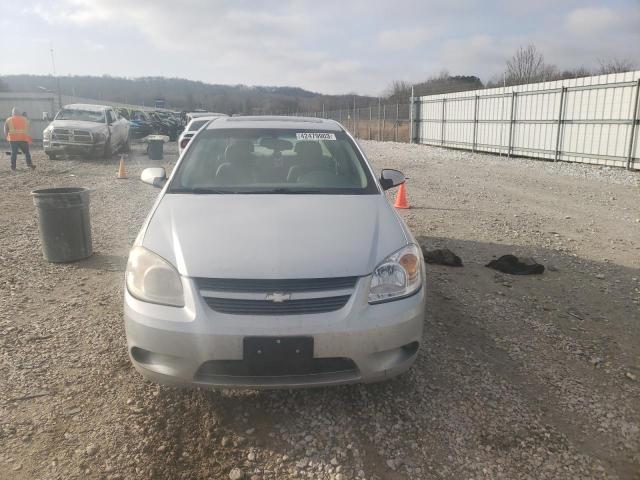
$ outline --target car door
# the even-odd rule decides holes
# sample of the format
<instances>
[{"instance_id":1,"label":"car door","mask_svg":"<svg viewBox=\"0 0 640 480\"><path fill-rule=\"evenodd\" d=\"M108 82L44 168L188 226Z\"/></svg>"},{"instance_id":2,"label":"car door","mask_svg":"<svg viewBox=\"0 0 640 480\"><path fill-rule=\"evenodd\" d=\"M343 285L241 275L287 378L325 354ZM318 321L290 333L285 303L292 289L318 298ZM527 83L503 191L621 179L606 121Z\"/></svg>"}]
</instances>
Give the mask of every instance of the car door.
<instances>
[{"instance_id":1,"label":"car door","mask_svg":"<svg viewBox=\"0 0 640 480\"><path fill-rule=\"evenodd\" d=\"M107 125L108 132L108 140L110 144L112 149L117 145L117 132L116 127L114 124L114 119L112 111L109 109L105 109L105 117Z\"/></svg>"},{"instance_id":2,"label":"car door","mask_svg":"<svg viewBox=\"0 0 640 480\"><path fill-rule=\"evenodd\" d=\"M117 117L117 121L122 124L123 138L123 142L125 142L126 143L129 138L130 123L129 120L122 116L118 114Z\"/></svg>"},{"instance_id":3,"label":"car door","mask_svg":"<svg viewBox=\"0 0 640 480\"><path fill-rule=\"evenodd\" d=\"M119 141L118 139L120 145L124 145L127 141L128 137L129 122L118 113L118 112L114 110L115 121L114 124L115 125L119 135Z\"/></svg>"},{"instance_id":4,"label":"car door","mask_svg":"<svg viewBox=\"0 0 640 480\"><path fill-rule=\"evenodd\" d=\"M106 112L111 134L111 146L115 151L116 147L122 144L122 130L117 120L117 118L113 110L109 109Z\"/></svg>"}]
</instances>

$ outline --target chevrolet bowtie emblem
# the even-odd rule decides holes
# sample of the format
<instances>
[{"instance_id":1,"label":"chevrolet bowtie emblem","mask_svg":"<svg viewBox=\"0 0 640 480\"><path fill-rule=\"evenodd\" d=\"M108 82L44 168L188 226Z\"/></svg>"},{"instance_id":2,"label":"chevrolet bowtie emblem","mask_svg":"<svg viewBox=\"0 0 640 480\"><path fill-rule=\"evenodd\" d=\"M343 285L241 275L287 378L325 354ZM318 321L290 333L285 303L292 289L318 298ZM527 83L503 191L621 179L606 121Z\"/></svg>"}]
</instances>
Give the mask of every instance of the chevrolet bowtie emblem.
<instances>
[{"instance_id":1,"label":"chevrolet bowtie emblem","mask_svg":"<svg viewBox=\"0 0 640 480\"><path fill-rule=\"evenodd\" d=\"M273 292L275 293L270 293L266 295L266 300L269 301L276 303L281 303L285 301L290 300L291 296L291 295L287 293Z\"/></svg>"}]
</instances>

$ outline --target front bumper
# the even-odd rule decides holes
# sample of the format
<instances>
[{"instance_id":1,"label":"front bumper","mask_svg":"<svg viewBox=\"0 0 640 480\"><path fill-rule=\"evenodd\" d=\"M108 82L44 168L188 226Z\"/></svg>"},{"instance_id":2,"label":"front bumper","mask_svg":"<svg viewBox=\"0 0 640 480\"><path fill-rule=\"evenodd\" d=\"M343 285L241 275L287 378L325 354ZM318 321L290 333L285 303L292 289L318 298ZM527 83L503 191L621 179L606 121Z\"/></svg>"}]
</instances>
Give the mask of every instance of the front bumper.
<instances>
[{"instance_id":1,"label":"front bumper","mask_svg":"<svg viewBox=\"0 0 640 480\"><path fill-rule=\"evenodd\" d=\"M43 148L45 153L62 154L64 153L69 154L89 154L99 152L101 152L104 148L106 141L104 141L93 143L83 143L69 142L43 139Z\"/></svg>"},{"instance_id":2,"label":"front bumper","mask_svg":"<svg viewBox=\"0 0 640 480\"><path fill-rule=\"evenodd\" d=\"M192 279L184 278L185 296L185 307L179 308L157 305L140 301L131 296L125 287L124 315L129 354L134 367L145 377L160 384L181 385L206 385L236 387L284 388L328 385L385 380L406 371L414 362L422 339L425 305L425 290L424 285L414 296L392 302L369 305L367 299L370 277L359 278L354 292L345 306L333 312L306 315L254 316L218 313L205 303ZM282 337L301 336L313 336L313 360L326 367L308 374L259 376L237 375L237 368L225 369L225 365L241 365L243 361L243 341L248 336ZM213 372L206 367L212 364L217 365ZM351 364L353 368L344 368L345 364Z\"/></svg>"}]
</instances>

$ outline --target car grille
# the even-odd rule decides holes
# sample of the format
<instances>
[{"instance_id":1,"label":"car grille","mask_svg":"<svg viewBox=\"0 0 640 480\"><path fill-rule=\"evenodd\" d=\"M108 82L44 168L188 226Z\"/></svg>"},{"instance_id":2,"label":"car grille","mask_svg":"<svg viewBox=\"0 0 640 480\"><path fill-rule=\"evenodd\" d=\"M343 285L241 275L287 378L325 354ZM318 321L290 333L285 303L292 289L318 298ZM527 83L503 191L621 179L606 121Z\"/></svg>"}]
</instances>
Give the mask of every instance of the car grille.
<instances>
[{"instance_id":1,"label":"car grille","mask_svg":"<svg viewBox=\"0 0 640 480\"><path fill-rule=\"evenodd\" d=\"M337 277L335 278L286 279L235 279L201 278L195 279L204 300L211 309L226 314L249 315L295 315L324 313L339 310L347 304L354 290L358 277Z\"/></svg>"},{"instance_id":2,"label":"car grille","mask_svg":"<svg viewBox=\"0 0 640 480\"><path fill-rule=\"evenodd\" d=\"M335 374L345 374L353 376L357 376L358 370L354 361L348 358L338 357L332 357L330 358L314 358L304 371L294 368L297 366L288 364L269 366L267 370L259 373L256 377L267 377L271 376L275 377L309 375L317 376ZM213 381L222 377L251 377L255 375L247 361L243 360L214 360L203 363L199 368L195 375L195 379L202 382Z\"/></svg>"},{"instance_id":3,"label":"car grille","mask_svg":"<svg viewBox=\"0 0 640 480\"><path fill-rule=\"evenodd\" d=\"M348 302L350 295L342 295L338 296L291 300L277 303L265 300L257 300L237 299L213 297L205 297L206 303L213 309L221 313L251 315L282 315L301 314L324 313L339 310Z\"/></svg>"},{"instance_id":4,"label":"car grille","mask_svg":"<svg viewBox=\"0 0 640 480\"><path fill-rule=\"evenodd\" d=\"M88 144L92 143L92 136L90 132L85 130L64 129L58 128L53 129L52 140L54 141L58 141L62 142L84 144Z\"/></svg>"},{"instance_id":5,"label":"car grille","mask_svg":"<svg viewBox=\"0 0 640 480\"><path fill-rule=\"evenodd\" d=\"M344 289L353 288L358 278L355 276L350 277L321 278L303 279L232 279L210 278L196 278L197 286L202 290L209 290L235 292L272 292L279 291L291 293L296 292L303 292Z\"/></svg>"}]
</instances>

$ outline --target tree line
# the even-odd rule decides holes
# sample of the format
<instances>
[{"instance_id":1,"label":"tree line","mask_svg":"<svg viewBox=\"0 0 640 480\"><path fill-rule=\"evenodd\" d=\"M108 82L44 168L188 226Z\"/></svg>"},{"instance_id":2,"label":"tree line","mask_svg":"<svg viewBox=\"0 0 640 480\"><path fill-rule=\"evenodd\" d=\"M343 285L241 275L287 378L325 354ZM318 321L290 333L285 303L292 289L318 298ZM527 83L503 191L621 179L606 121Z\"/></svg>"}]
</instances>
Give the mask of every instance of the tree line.
<instances>
[{"instance_id":1,"label":"tree line","mask_svg":"<svg viewBox=\"0 0 640 480\"><path fill-rule=\"evenodd\" d=\"M101 76L63 76L59 77L61 94L71 96L147 106L153 106L158 98L164 100L166 107L174 110L189 111L198 109L229 114L282 114L313 111L321 111L323 107L328 110L343 108L349 105L353 105L354 99L358 105L368 104L378 99L353 94L343 95L325 95L295 87L283 87L209 84L202 82L176 78L155 77L127 78L105 75ZM48 75L7 75L0 78L0 91L57 93L58 85L55 77Z\"/></svg>"},{"instance_id":2,"label":"tree line","mask_svg":"<svg viewBox=\"0 0 640 480\"><path fill-rule=\"evenodd\" d=\"M60 92L65 95L140 105L153 106L156 99L164 100L167 108L187 111L199 109L230 114L288 114L327 111L357 107L367 107L379 104L379 97L357 95L352 93L341 95L326 95L295 87L282 87L208 84L203 82L176 78L154 77L128 78L104 76L63 76L59 78ZM597 69L578 68L572 69L562 69L546 62L542 53L533 44L519 48L511 58L506 61L503 75L496 76L485 83L477 76L452 75L445 71L414 84L401 80L392 81L381 97L386 104L407 103L413 86L415 96L439 94L588 76L596 74L618 73L633 70L634 63L625 59L599 59ZM50 75L7 75L0 78L0 91L57 93L57 79Z\"/></svg>"},{"instance_id":3,"label":"tree line","mask_svg":"<svg viewBox=\"0 0 640 480\"><path fill-rule=\"evenodd\" d=\"M475 76L465 76L451 75L446 71L420 82L414 84L401 80L395 80L387 88L385 96L394 100L405 99L410 96L412 87L416 96L420 96L449 93L461 91L507 86L584 77L601 74L620 73L634 70L635 65L631 60L616 58L597 59L598 66L592 69L581 67L570 69L562 69L545 61L543 54L532 44L519 48L510 59L506 61L503 75L497 75L485 83Z\"/></svg>"}]
</instances>

